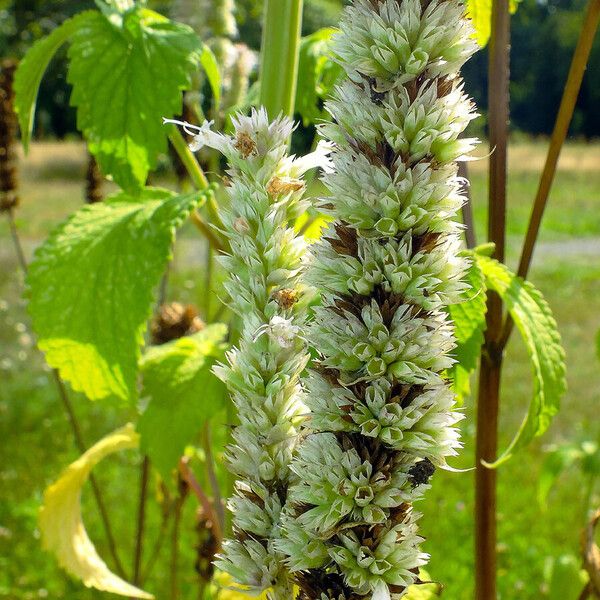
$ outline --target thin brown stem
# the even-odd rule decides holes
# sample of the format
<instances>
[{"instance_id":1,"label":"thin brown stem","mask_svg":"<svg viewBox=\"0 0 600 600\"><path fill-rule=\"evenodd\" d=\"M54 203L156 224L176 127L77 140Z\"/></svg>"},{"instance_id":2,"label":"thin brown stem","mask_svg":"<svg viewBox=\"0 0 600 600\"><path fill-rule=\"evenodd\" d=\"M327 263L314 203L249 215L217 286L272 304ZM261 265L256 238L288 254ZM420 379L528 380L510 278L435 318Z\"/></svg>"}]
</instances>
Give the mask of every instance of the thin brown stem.
<instances>
[{"instance_id":1,"label":"thin brown stem","mask_svg":"<svg viewBox=\"0 0 600 600\"><path fill-rule=\"evenodd\" d=\"M98 481L94 475L90 474L89 479L105 533L109 551L114 563L115 568L120 577L127 578L117 551L117 546L108 514ZM60 400L65 410L73 435L76 446L80 454L85 453L87 449L76 414L65 385L56 369L52 369L52 377L55 382ZM24 276L28 273L28 266L16 225L13 210L8 210L7 214L17 261Z\"/></svg>"},{"instance_id":2,"label":"thin brown stem","mask_svg":"<svg viewBox=\"0 0 600 600\"><path fill-rule=\"evenodd\" d=\"M171 509L164 511L162 515L158 533L154 543L147 562L139 581L139 587L142 587L149 576L150 576L163 547L165 538L168 528L169 521L171 516Z\"/></svg>"},{"instance_id":3,"label":"thin brown stem","mask_svg":"<svg viewBox=\"0 0 600 600\"><path fill-rule=\"evenodd\" d=\"M220 525L218 516L213 505L195 477L188 464L188 461L185 457L180 460L179 467L179 473L181 478L187 485L192 493L196 496L202 507L204 513L213 525L213 531L220 545L223 538L223 533Z\"/></svg>"},{"instance_id":4,"label":"thin brown stem","mask_svg":"<svg viewBox=\"0 0 600 600\"><path fill-rule=\"evenodd\" d=\"M28 267L26 258L15 221L14 210L15 209L11 208L6 212L9 225L12 240L18 263L24 275L27 275Z\"/></svg>"},{"instance_id":5,"label":"thin brown stem","mask_svg":"<svg viewBox=\"0 0 600 600\"><path fill-rule=\"evenodd\" d=\"M502 352L498 345L503 325L503 308L501 298L493 292L488 294L487 328L480 372L477 413L475 493L475 600L496 600L496 471L488 468L483 464L494 462L497 452ZM505 256L506 220L507 149L508 135L509 103L510 14L508 0L494 0L492 7L492 30L489 51L489 137L492 150L489 162L488 239L495 244L495 258L503 263Z\"/></svg>"},{"instance_id":6,"label":"thin brown stem","mask_svg":"<svg viewBox=\"0 0 600 600\"><path fill-rule=\"evenodd\" d=\"M204 425L203 440L207 472L213 493L213 503L219 522L219 528L221 532L224 530L225 524L225 512L219 484L214 466L215 464L214 457L212 451L212 439L210 425L209 421L206 421Z\"/></svg>"},{"instance_id":7,"label":"thin brown stem","mask_svg":"<svg viewBox=\"0 0 600 600\"><path fill-rule=\"evenodd\" d=\"M220 239L216 236L214 232L211 228L203 219L196 210L191 213L191 219L193 223L201 232L207 239L212 248L221 253L225 249Z\"/></svg>"},{"instance_id":8,"label":"thin brown stem","mask_svg":"<svg viewBox=\"0 0 600 600\"><path fill-rule=\"evenodd\" d=\"M566 139L595 37L600 21L600 0L589 0L578 42L573 57L551 139L546 159L533 205L517 272L519 276L526 278L529 272L542 220L556 173L558 162L562 148ZM508 316L503 333L503 344L507 343L514 326L513 320Z\"/></svg>"},{"instance_id":9,"label":"thin brown stem","mask_svg":"<svg viewBox=\"0 0 600 600\"><path fill-rule=\"evenodd\" d=\"M175 502L174 515L171 538L171 549L170 572L169 578L170 584L170 593L169 600L178 600L179 596L179 540L181 525L181 521L183 506L187 497L187 487L183 482L180 486L180 492Z\"/></svg>"},{"instance_id":10,"label":"thin brown stem","mask_svg":"<svg viewBox=\"0 0 600 600\"><path fill-rule=\"evenodd\" d=\"M465 227L465 240L468 248L474 248L477 244L472 202L472 197L469 179L468 167L466 162L463 161L459 163L458 175L464 180L463 191L465 201L462 207L462 211L463 223Z\"/></svg>"},{"instance_id":11,"label":"thin brown stem","mask_svg":"<svg viewBox=\"0 0 600 600\"><path fill-rule=\"evenodd\" d=\"M148 483L150 468L150 459L145 455L140 467L140 487L138 507L134 557L133 568L133 585L139 585L141 574L141 567L143 552L143 547L146 518L146 508L148 487Z\"/></svg>"}]
</instances>

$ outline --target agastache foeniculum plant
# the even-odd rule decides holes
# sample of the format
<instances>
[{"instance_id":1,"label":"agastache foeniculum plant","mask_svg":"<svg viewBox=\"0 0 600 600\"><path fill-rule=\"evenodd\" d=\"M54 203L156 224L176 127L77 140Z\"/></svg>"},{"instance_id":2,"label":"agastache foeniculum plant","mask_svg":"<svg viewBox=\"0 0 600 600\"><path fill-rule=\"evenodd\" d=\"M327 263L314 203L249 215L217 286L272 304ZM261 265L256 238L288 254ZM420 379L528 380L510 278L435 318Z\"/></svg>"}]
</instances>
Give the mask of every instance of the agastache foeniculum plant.
<instances>
[{"instance_id":1,"label":"agastache foeniculum plant","mask_svg":"<svg viewBox=\"0 0 600 600\"><path fill-rule=\"evenodd\" d=\"M292 120L282 117L270 122L262 109L248 117L240 115L233 118L234 132L232 137L211 131L209 122L198 128L180 123L194 137L191 146L194 151L206 146L220 151L228 160L228 207L222 210L223 232L229 241L230 251L219 259L229 276L225 284L233 311L239 316L241 324L240 338L227 356L227 362L214 370L227 386L236 409L239 422L233 433L233 442L227 450L228 466L236 477L235 492L229 503L233 518L233 537L226 541L217 566L230 574L237 583L249 587L254 594L266 590L274 600L288 600L293 597L293 582L281 551L276 548L275 541L279 538L280 518L292 476L290 464L305 409L299 378L309 359L308 347L302 334L311 293L300 281L302 261L306 248L305 238L294 231L293 223L308 208L302 176L310 169L328 166L329 144L321 143L313 154L300 158L289 156L287 149L293 126Z\"/></svg>"},{"instance_id":2,"label":"agastache foeniculum plant","mask_svg":"<svg viewBox=\"0 0 600 600\"><path fill-rule=\"evenodd\" d=\"M310 412L292 468L296 478L288 494L279 549L287 555L287 563L297 579L300 600L400 599L411 585L419 582L419 569L429 558L423 553L413 503L421 498L436 467L446 468L446 459L456 454L460 444L456 425L460 418L446 372L453 362L454 335L446 307L461 300L467 287L463 280L468 263L461 255L460 226L455 219L463 201L456 163L471 151L476 140L458 138L475 115L457 72L477 48L463 4L453 0L358 0L345 10L333 52L347 74L326 105L332 121L320 126L321 135L334 144L333 169L323 177L330 194L317 207L334 220L319 242L312 246L304 281L321 292L322 301L307 329L307 340L317 353L305 382L305 402Z\"/></svg>"}]
</instances>

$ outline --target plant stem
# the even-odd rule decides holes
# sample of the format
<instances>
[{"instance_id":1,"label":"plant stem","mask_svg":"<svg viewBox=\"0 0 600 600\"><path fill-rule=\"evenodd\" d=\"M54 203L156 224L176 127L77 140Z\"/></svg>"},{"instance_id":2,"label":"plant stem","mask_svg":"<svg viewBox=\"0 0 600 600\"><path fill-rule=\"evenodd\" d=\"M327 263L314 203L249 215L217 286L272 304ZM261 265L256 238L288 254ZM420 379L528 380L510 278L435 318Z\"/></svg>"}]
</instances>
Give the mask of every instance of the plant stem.
<instances>
[{"instance_id":1,"label":"plant stem","mask_svg":"<svg viewBox=\"0 0 600 600\"><path fill-rule=\"evenodd\" d=\"M222 532L225 526L225 513L220 491L219 484L214 467L215 462L212 451L212 439L210 426L208 421L206 421L204 426L203 439L207 472L213 493L213 503L217 517L218 517L220 530Z\"/></svg>"},{"instance_id":2,"label":"plant stem","mask_svg":"<svg viewBox=\"0 0 600 600\"><path fill-rule=\"evenodd\" d=\"M150 468L150 462L148 457L144 455L140 470L140 489L137 518L137 525L133 569L133 585L139 585L141 573L141 565L143 553L143 546L145 526L147 493L148 487L148 480Z\"/></svg>"},{"instance_id":3,"label":"plant stem","mask_svg":"<svg viewBox=\"0 0 600 600\"><path fill-rule=\"evenodd\" d=\"M102 493L96 477L90 472L89 479L106 536L109 552L113 560L116 571L119 576L126 578L125 571L118 555L116 542ZM76 446L80 454L85 453L87 449L77 417L65 386L57 370L53 368L52 377L55 382L59 396L65 410L74 438ZM28 266L14 218L14 213L11 208L7 213L11 235L18 263L24 276L28 274Z\"/></svg>"},{"instance_id":4,"label":"plant stem","mask_svg":"<svg viewBox=\"0 0 600 600\"><path fill-rule=\"evenodd\" d=\"M196 189L203 190L208 188L209 182L200 165L189 148L186 141L178 129L174 125L169 125L170 131L168 136L170 141L187 171Z\"/></svg>"},{"instance_id":5,"label":"plant stem","mask_svg":"<svg viewBox=\"0 0 600 600\"><path fill-rule=\"evenodd\" d=\"M530 268L536 242L538 238L541 223L555 176L559 157L568 132L596 33L600 22L600 0L590 0L584 18L577 46L574 53L551 139L545 163L532 209L517 273L521 277L526 278ZM508 315L503 334L503 344L507 343L514 325L513 321Z\"/></svg>"},{"instance_id":6,"label":"plant stem","mask_svg":"<svg viewBox=\"0 0 600 600\"><path fill-rule=\"evenodd\" d=\"M281 113L290 117L294 115L294 109L297 81L299 50L301 34L303 0L265 0L265 12L261 54L260 95L260 104L265 107L270 118L275 118Z\"/></svg>"},{"instance_id":7,"label":"plant stem","mask_svg":"<svg viewBox=\"0 0 600 600\"><path fill-rule=\"evenodd\" d=\"M473 248L477 245L472 203L472 197L469 179L468 167L466 162L462 161L459 164L458 174L465 180L463 187L463 193L466 200L462 208L463 223L465 227L465 239L467 248Z\"/></svg>"},{"instance_id":8,"label":"plant stem","mask_svg":"<svg viewBox=\"0 0 600 600\"><path fill-rule=\"evenodd\" d=\"M187 486L184 484L180 486L180 492L175 502L173 528L172 526L171 545L170 578L170 593L169 600L177 600L179 596L178 574L179 560L179 540L181 520L183 506L187 495Z\"/></svg>"},{"instance_id":9,"label":"plant stem","mask_svg":"<svg viewBox=\"0 0 600 600\"><path fill-rule=\"evenodd\" d=\"M221 253L224 249L223 244L210 227L196 211L193 211L190 216L191 219L194 224L201 232L207 239L212 248Z\"/></svg>"},{"instance_id":10,"label":"plant stem","mask_svg":"<svg viewBox=\"0 0 600 600\"><path fill-rule=\"evenodd\" d=\"M503 323L503 312L502 301L497 294L490 292L488 296L487 327L480 371L477 412L475 495L475 600L496 600L496 471L484 466L483 461L490 463L494 461L497 453L502 357L502 350L499 344ZM508 134L509 100L510 18L508 0L494 0L492 10L492 30L489 51L489 143L493 151L489 160L488 239L495 244L495 258L503 263L505 255L506 217L507 146Z\"/></svg>"},{"instance_id":11,"label":"plant stem","mask_svg":"<svg viewBox=\"0 0 600 600\"><path fill-rule=\"evenodd\" d=\"M150 575L163 547L164 538L166 534L171 513L171 509L163 512L158 534L154 544L147 563L142 575L140 577L139 586L142 587L146 580Z\"/></svg>"},{"instance_id":12,"label":"plant stem","mask_svg":"<svg viewBox=\"0 0 600 600\"><path fill-rule=\"evenodd\" d=\"M223 539L223 533L219 522L219 518L213 506L208 497L198 482L191 470L186 459L182 458L179 464L179 474L181 478L197 498L206 516L212 522L214 533L220 545Z\"/></svg>"}]
</instances>

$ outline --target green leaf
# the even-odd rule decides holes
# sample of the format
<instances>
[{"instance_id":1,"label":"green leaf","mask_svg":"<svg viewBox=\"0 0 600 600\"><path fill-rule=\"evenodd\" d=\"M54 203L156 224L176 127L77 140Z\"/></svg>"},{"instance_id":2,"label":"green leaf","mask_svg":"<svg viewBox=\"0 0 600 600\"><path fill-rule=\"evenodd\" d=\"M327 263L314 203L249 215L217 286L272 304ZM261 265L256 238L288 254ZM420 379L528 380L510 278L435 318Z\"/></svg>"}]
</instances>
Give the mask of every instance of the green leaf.
<instances>
[{"instance_id":1,"label":"green leaf","mask_svg":"<svg viewBox=\"0 0 600 600\"><path fill-rule=\"evenodd\" d=\"M450 316L454 324L457 347L455 351L457 362L449 372L453 382L458 401L462 402L470 392L470 375L477 367L482 345L484 341L486 307L486 297L485 280L480 267L472 252L468 254L473 258L466 278L471 288L466 293L465 301L449 307Z\"/></svg>"},{"instance_id":2,"label":"green leaf","mask_svg":"<svg viewBox=\"0 0 600 600\"><path fill-rule=\"evenodd\" d=\"M191 87L193 73L198 67L202 44L191 28L175 23L150 10L139 7L124 14L121 19L108 19L100 12L93 13L77 30L72 37L69 53L70 63L67 80L74 86L70 103L77 107L77 122L104 174L111 176L122 187L130 192L139 190L145 183L149 170L155 166L158 154L167 150L167 131L162 125L162 117L170 118L180 113L182 108L182 91Z\"/></svg>"},{"instance_id":3,"label":"green leaf","mask_svg":"<svg viewBox=\"0 0 600 600\"><path fill-rule=\"evenodd\" d=\"M332 60L330 56L333 35L337 30L333 28L323 28L308 36L302 38L300 45L297 88L295 105L295 109L302 117L305 125L315 122L324 117L322 102L329 94L343 73L341 66Z\"/></svg>"},{"instance_id":4,"label":"green leaf","mask_svg":"<svg viewBox=\"0 0 600 600\"><path fill-rule=\"evenodd\" d=\"M570 554L566 554L550 560L550 564L546 567L545 579L546 586L548 590L547 595L548 600L577 600L581 598L581 591L585 586L589 578L585 570L581 568L581 559L574 555Z\"/></svg>"},{"instance_id":5,"label":"green leaf","mask_svg":"<svg viewBox=\"0 0 600 600\"><path fill-rule=\"evenodd\" d=\"M530 358L534 379L534 394L529 406L529 410L512 442L492 466L496 467L510 458L514 452L526 445L535 437L544 433L560 407L560 400L566 390L566 374L565 357L556 323L550 308L540 292L530 283L515 275L504 265L493 259L478 256L477 259L486 279L487 287L500 295L524 341Z\"/></svg>"},{"instance_id":6,"label":"green leaf","mask_svg":"<svg viewBox=\"0 0 600 600\"><path fill-rule=\"evenodd\" d=\"M211 371L214 361L223 359L225 346L223 342L228 328L223 324L213 324L193 336L185 337L163 345L150 348L144 355L141 364L143 376L143 393L151 399L139 422L137 428L141 436L141 450L149 456L165 481L170 481L171 469L175 468L187 445L191 443L200 430L203 423L223 407L225 396L225 386Z\"/></svg>"},{"instance_id":7,"label":"green leaf","mask_svg":"<svg viewBox=\"0 0 600 600\"><path fill-rule=\"evenodd\" d=\"M14 88L15 92L15 109L18 115L22 141L25 151L27 152L32 133L36 103L40 82L47 67L59 48L72 37L77 30L95 19L97 14L95 11L85 11L64 22L45 38L38 41L30 48L21 62L15 74Z\"/></svg>"},{"instance_id":8,"label":"green leaf","mask_svg":"<svg viewBox=\"0 0 600 600\"><path fill-rule=\"evenodd\" d=\"M538 482L537 497L540 506L545 509L547 506L547 498L549 493L559 476L568 468L581 458L581 451L576 445L565 445L556 447L549 451L542 465Z\"/></svg>"},{"instance_id":9,"label":"green leaf","mask_svg":"<svg viewBox=\"0 0 600 600\"><path fill-rule=\"evenodd\" d=\"M467 0L466 5L467 11L467 15L472 21L475 31L477 42L483 48L489 40L491 32L492 4L492 0Z\"/></svg>"},{"instance_id":10,"label":"green leaf","mask_svg":"<svg viewBox=\"0 0 600 600\"><path fill-rule=\"evenodd\" d=\"M137 365L146 324L151 312L154 291L169 259L176 229L202 197L197 193L179 196L168 191L148 188L136 199L121 193L101 203L85 206L57 228L36 252L28 277L30 303L29 308L39 343L49 365L59 370L61 377L70 382L75 390L84 392L90 399L100 399L113 394L124 399L134 398Z\"/></svg>"},{"instance_id":11,"label":"green leaf","mask_svg":"<svg viewBox=\"0 0 600 600\"><path fill-rule=\"evenodd\" d=\"M219 111L221 99L221 76L217 60L211 49L205 45L200 56L200 61L206 75L213 94L214 102L215 112Z\"/></svg>"}]
</instances>

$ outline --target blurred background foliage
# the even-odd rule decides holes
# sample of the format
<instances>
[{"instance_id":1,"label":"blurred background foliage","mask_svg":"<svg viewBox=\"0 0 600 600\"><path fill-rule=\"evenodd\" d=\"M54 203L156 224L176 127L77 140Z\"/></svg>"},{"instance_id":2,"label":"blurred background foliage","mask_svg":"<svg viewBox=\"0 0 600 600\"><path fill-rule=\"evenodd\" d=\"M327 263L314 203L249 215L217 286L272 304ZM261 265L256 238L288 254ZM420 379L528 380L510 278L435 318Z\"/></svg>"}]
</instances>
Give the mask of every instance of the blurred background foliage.
<instances>
[{"instance_id":1,"label":"blurred background foliage","mask_svg":"<svg viewBox=\"0 0 600 600\"><path fill-rule=\"evenodd\" d=\"M582 19L586 0L523 0L512 20L511 93L511 123L513 130L533 135L550 135ZM0 0L0 55L21 57L28 46L75 13L94 6L93 0ZM42 84L38 105L36 132L39 137L63 138L75 133L75 114L68 104L69 92L65 79L65 58L62 52L53 62ZM589 139L600 136L600 57L600 39L596 39L570 131L571 136ZM485 119L487 103L487 51L483 50L465 66L464 72L467 88L476 101L483 118L477 121L477 135L485 134ZM256 50L260 46L262 0L239 0L236 4L240 40ZM305 0L304 35L323 27L335 25L344 0ZM148 0L150 7L165 15L173 11L174 0Z\"/></svg>"}]
</instances>

